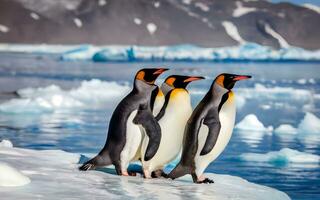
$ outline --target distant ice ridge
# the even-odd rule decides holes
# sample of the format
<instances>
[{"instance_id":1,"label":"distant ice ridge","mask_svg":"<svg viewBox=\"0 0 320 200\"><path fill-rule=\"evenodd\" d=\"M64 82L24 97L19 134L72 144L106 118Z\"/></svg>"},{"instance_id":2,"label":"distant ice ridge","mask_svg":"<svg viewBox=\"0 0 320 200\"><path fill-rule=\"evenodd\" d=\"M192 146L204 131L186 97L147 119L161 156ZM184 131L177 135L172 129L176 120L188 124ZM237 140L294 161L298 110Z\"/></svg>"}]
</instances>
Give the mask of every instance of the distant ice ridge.
<instances>
[{"instance_id":1,"label":"distant ice ridge","mask_svg":"<svg viewBox=\"0 0 320 200\"><path fill-rule=\"evenodd\" d=\"M320 156L302 152L288 148L284 148L279 151L272 151L264 154L258 153L245 153L240 156L240 159L245 161L262 162L268 162L275 165L286 165L291 163L298 164L319 164L320 160Z\"/></svg>"},{"instance_id":2,"label":"distant ice ridge","mask_svg":"<svg viewBox=\"0 0 320 200\"><path fill-rule=\"evenodd\" d=\"M78 88L74 88L70 90L62 90L59 86L53 85L42 88L30 88L22 89L17 91L18 95L22 98L13 99L6 102L0 104L0 112L11 113L34 113L53 112L60 109L66 110L79 109L93 109L102 105L105 106L114 106L113 104L128 92L129 92L130 88L128 85L121 85L115 82L102 81L97 79L93 79L89 81L83 81Z\"/></svg>"},{"instance_id":3,"label":"distant ice ridge","mask_svg":"<svg viewBox=\"0 0 320 200\"><path fill-rule=\"evenodd\" d=\"M147 47L149 46L118 46L120 45L106 46L80 45L22 45L0 44L0 51L36 53L56 53L61 54L61 60L91 60L99 62L116 61L160 61L164 60L169 61L181 61L185 60L192 61L220 61L237 60L278 61L296 60L307 61L320 61L320 50L311 51L296 47L291 46L287 48L276 50L271 47L261 45L254 43L243 43L242 45L236 46L216 48L206 48L188 44L171 46Z\"/></svg>"},{"instance_id":4,"label":"distant ice ridge","mask_svg":"<svg viewBox=\"0 0 320 200\"><path fill-rule=\"evenodd\" d=\"M228 199L265 200L286 200L291 199L284 193L272 188L248 182L242 178L228 175L211 174L211 173L205 175L210 178L216 182L212 185L205 185L193 184L190 176L186 176L175 180L159 179L146 180L139 176L135 177L122 177L114 175L114 169L110 167L102 169L104 171L93 171L83 172L78 170L80 155L59 150L48 150L44 151L16 148L0 147L0 162L5 162L9 166L19 169L20 173L29 177L32 182L22 189L16 190L6 187L0 187L1 198L8 199L22 199L26 200L41 199L135 199L219 199L223 200Z\"/></svg>"}]
</instances>

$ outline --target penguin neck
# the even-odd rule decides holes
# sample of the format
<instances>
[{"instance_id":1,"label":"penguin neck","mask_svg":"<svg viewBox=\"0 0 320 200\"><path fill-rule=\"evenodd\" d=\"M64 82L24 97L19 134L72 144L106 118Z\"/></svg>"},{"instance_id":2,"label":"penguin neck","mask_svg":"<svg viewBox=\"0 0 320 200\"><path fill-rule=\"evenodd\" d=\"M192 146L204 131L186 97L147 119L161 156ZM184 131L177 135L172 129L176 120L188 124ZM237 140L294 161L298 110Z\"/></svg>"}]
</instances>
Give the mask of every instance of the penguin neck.
<instances>
[{"instance_id":1,"label":"penguin neck","mask_svg":"<svg viewBox=\"0 0 320 200\"><path fill-rule=\"evenodd\" d=\"M134 83L134 87L132 91L134 93L143 94L147 94L152 92L152 90L153 90L158 86L154 85L151 85L147 83L146 83L143 81L136 79L135 79Z\"/></svg>"},{"instance_id":2,"label":"penguin neck","mask_svg":"<svg viewBox=\"0 0 320 200\"><path fill-rule=\"evenodd\" d=\"M206 95L205 98L206 98L208 102L212 102L215 106L219 103L221 102L219 101L218 103L217 100L221 100L222 96L227 93L231 91L232 90L229 90L214 82L211 86L209 91Z\"/></svg>"},{"instance_id":3,"label":"penguin neck","mask_svg":"<svg viewBox=\"0 0 320 200\"><path fill-rule=\"evenodd\" d=\"M165 96L173 89L175 88L171 86L164 82L163 84L162 82L161 89L161 90Z\"/></svg>"}]
</instances>

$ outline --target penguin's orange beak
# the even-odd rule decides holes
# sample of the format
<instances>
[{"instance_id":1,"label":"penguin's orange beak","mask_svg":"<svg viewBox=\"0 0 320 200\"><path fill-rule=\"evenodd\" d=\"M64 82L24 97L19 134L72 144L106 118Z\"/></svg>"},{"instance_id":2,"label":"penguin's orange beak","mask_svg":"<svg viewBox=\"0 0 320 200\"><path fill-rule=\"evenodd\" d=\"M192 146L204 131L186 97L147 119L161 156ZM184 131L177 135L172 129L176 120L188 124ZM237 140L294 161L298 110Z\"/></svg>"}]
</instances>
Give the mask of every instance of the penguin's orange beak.
<instances>
[{"instance_id":1,"label":"penguin's orange beak","mask_svg":"<svg viewBox=\"0 0 320 200\"><path fill-rule=\"evenodd\" d=\"M198 80L205 79L204 77L198 76L192 76L188 78L183 81L184 82L190 82Z\"/></svg>"},{"instance_id":2,"label":"penguin's orange beak","mask_svg":"<svg viewBox=\"0 0 320 200\"><path fill-rule=\"evenodd\" d=\"M170 69L164 68L160 68L152 74L157 75L159 75L168 70Z\"/></svg>"},{"instance_id":3,"label":"penguin's orange beak","mask_svg":"<svg viewBox=\"0 0 320 200\"><path fill-rule=\"evenodd\" d=\"M252 77L248 75L238 75L234 78L232 79L235 81L244 80L249 79Z\"/></svg>"}]
</instances>

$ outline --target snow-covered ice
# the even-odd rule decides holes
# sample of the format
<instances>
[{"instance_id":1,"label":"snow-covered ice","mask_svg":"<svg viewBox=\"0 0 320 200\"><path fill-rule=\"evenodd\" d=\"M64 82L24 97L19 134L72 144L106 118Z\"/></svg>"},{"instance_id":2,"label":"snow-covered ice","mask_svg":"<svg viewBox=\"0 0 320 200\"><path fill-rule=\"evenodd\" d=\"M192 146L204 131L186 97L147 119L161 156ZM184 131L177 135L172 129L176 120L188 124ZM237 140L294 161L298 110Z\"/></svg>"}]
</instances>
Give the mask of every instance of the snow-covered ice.
<instances>
[{"instance_id":1,"label":"snow-covered ice","mask_svg":"<svg viewBox=\"0 0 320 200\"><path fill-rule=\"evenodd\" d=\"M260 122L256 115L252 114L250 114L246 116L237 124L235 126L236 129L245 130L262 131L271 131L274 129L271 127L265 127L262 122Z\"/></svg>"},{"instance_id":2,"label":"snow-covered ice","mask_svg":"<svg viewBox=\"0 0 320 200\"><path fill-rule=\"evenodd\" d=\"M102 81L97 79L93 79L89 81L83 81L79 87L68 90L64 90L59 87L55 85L48 86L43 88L31 88L21 89L17 91L18 95L22 98L12 99L0 104L0 112L11 113L34 113L53 112L60 109L66 110L79 109L85 109L98 107L102 105L107 105L111 106L127 93L130 91L130 87L127 85L121 85L115 82Z\"/></svg>"},{"instance_id":3,"label":"snow-covered ice","mask_svg":"<svg viewBox=\"0 0 320 200\"><path fill-rule=\"evenodd\" d=\"M260 162L268 162L275 165L280 164L298 163L299 164L319 164L320 158L320 156L311 154L309 153L300 152L296 150L288 148L284 148L278 151L272 151L264 154L262 153L245 153L240 155L240 159L245 161Z\"/></svg>"},{"instance_id":4,"label":"snow-covered ice","mask_svg":"<svg viewBox=\"0 0 320 200\"><path fill-rule=\"evenodd\" d=\"M0 162L0 187L7 187L22 186L30 183L30 179L19 171L11 166L3 162Z\"/></svg>"},{"instance_id":5,"label":"snow-covered ice","mask_svg":"<svg viewBox=\"0 0 320 200\"><path fill-rule=\"evenodd\" d=\"M173 181L164 179L155 179L145 180L141 176L133 177L122 177L114 175L114 169L110 168L105 168L100 171L95 171L83 172L78 170L80 155L59 150L47 150L43 151L15 148L0 147L0 162L5 162L12 167L17 168L23 173L30 177L31 183L27 185L16 188L0 187L1 198L10 199L75 199L130 199L134 198L141 199L171 199L226 199L267 200L271 199L275 200L290 199L285 193L272 188L248 182L242 178L228 175L212 174L206 174L206 176L211 178L216 182L213 184L193 184L190 176L186 176Z\"/></svg>"}]
</instances>

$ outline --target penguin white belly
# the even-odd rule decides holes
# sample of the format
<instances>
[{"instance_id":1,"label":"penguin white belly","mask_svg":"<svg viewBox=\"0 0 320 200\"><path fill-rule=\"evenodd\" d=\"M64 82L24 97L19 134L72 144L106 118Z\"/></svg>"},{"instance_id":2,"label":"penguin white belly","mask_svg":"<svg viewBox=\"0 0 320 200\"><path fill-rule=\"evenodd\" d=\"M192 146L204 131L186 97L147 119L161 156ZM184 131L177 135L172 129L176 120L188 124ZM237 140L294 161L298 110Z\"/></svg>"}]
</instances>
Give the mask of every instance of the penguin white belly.
<instances>
[{"instance_id":1,"label":"penguin white belly","mask_svg":"<svg viewBox=\"0 0 320 200\"><path fill-rule=\"evenodd\" d=\"M221 128L215 145L212 150L208 154L201 156L200 157L200 153L205 143L208 134L208 130L209 130L207 126L203 124L201 126L198 137L198 147L197 152L195 157L195 161L196 173L198 177L202 175L207 166L219 156L225 148L229 141L231 137L234 126L235 121L235 117L236 111L234 98L232 93L231 96L223 105L219 113L219 117L221 125Z\"/></svg>"},{"instance_id":2,"label":"penguin white belly","mask_svg":"<svg viewBox=\"0 0 320 200\"><path fill-rule=\"evenodd\" d=\"M190 101L190 95L186 92L182 92L173 97L171 97L175 99L170 100L167 106L164 116L159 120L159 124L161 128L161 139L159 147L155 155L149 161L145 161L142 158L143 168L151 172L158 169L162 169L164 165L168 164L170 162L176 158L180 152L182 147L182 143L184 135L184 131L186 123L192 113L192 109ZM149 141L149 137L145 137L142 144L141 154L144 159L145 152Z\"/></svg>"},{"instance_id":3,"label":"penguin white belly","mask_svg":"<svg viewBox=\"0 0 320 200\"><path fill-rule=\"evenodd\" d=\"M137 113L137 109L129 115L127 122L126 133L126 143L120 155L121 165L122 170L127 171L128 166L130 162L135 160L138 159L136 156L138 152L140 152L141 143L142 139L142 134L139 126L133 123L133 120Z\"/></svg>"},{"instance_id":4,"label":"penguin white belly","mask_svg":"<svg viewBox=\"0 0 320 200\"><path fill-rule=\"evenodd\" d=\"M160 111L165 101L165 98L162 92L160 94L156 96L153 109L153 115L156 116Z\"/></svg>"}]
</instances>

